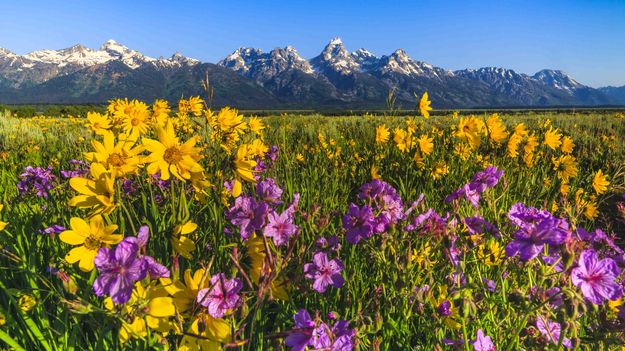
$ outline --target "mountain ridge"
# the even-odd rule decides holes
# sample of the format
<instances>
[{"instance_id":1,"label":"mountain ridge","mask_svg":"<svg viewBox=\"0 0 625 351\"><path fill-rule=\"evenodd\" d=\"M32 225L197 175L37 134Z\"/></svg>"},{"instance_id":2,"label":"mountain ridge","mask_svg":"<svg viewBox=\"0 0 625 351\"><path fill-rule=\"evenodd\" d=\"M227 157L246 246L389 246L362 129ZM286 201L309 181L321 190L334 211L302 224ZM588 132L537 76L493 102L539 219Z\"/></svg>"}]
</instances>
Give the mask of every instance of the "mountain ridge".
<instances>
[{"instance_id":1,"label":"mountain ridge","mask_svg":"<svg viewBox=\"0 0 625 351\"><path fill-rule=\"evenodd\" d=\"M202 62L177 52L168 58L152 58L110 39L95 50L79 44L60 50L39 50L21 55L0 47L0 103L100 103L115 97L134 97L144 99L164 98L174 100L178 97L201 94L200 81L207 74L215 89L216 104L231 104L245 108L313 108L330 106L336 108L383 107L390 90L395 91L398 104L415 106L417 96L428 90L435 107L457 108L522 106L527 107L625 105L625 88L604 87L596 89L583 85L561 70L543 69L531 75L500 67L486 67L453 71L411 58L402 48L389 54L378 56L363 48L351 52L346 49L342 40L337 36L331 40L318 55L310 59L303 58L293 46L277 47L267 52L254 48L241 47L215 64Z\"/></svg>"}]
</instances>

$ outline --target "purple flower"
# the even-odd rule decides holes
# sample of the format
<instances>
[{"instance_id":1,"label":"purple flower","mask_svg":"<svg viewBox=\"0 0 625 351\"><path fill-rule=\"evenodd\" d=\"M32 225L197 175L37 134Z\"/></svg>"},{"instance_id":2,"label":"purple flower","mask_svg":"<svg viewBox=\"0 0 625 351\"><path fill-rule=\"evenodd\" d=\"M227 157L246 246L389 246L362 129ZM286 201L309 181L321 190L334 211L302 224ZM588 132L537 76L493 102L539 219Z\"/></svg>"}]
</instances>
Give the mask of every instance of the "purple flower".
<instances>
[{"instance_id":1,"label":"purple flower","mask_svg":"<svg viewBox=\"0 0 625 351\"><path fill-rule=\"evenodd\" d=\"M272 178L268 178L256 184L256 193L261 200L269 204L281 204L280 198L283 192L283 191L275 182Z\"/></svg>"},{"instance_id":2,"label":"purple flower","mask_svg":"<svg viewBox=\"0 0 625 351\"><path fill-rule=\"evenodd\" d=\"M235 199L235 204L228 210L227 217L234 226L239 226L241 237L246 241L256 230L260 230L264 225L267 212L269 208L265 202L256 202L253 198L241 196Z\"/></svg>"},{"instance_id":3,"label":"purple flower","mask_svg":"<svg viewBox=\"0 0 625 351\"><path fill-rule=\"evenodd\" d=\"M343 216L342 223L343 221L343 228L347 230L346 237L348 242L352 244L357 244L362 238L368 238L373 234L375 222L371 206L365 205L361 208L352 203L349 206L349 210L347 214Z\"/></svg>"},{"instance_id":4,"label":"purple flower","mask_svg":"<svg viewBox=\"0 0 625 351\"><path fill-rule=\"evenodd\" d=\"M474 351L496 351L495 347L490 337L491 336L486 336L480 328L477 332L477 337L476 339L471 341L472 346L473 344Z\"/></svg>"},{"instance_id":5,"label":"purple flower","mask_svg":"<svg viewBox=\"0 0 625 351\"><path fill-rule=\"evenodd\" d=\"M537 329L553 343L558 344L560 338L561 330L561 324L554 322L552 322L545 317L539 316L536 321L536 325ZM571 340L567 338L563 338L562 345L568 348L572 348Z\"/></svg>"},{"instance_id":6,"label":"purple flower","mask_svg":"<svg viewBox=\"0 0 625 351\"><path fill-rule=\"evenodd\" d=\"M343 320L339 320L331 327L320 321L318 325L311 319L309 313L303 309L297 312L294 316L295 324L296 329L290 332L285 340L285 344L291 348L291 351L304 351L309 346L314 350L337 351L351 351L353 348L353 339L355 334L353 330L349 328L348 322Z\"/></svg>"},{"instance_id":7,"label":"purple flower","mask_svg":"<svg viewBox=\"0 0 625 351\"><path fill-rule=\"evenodd\" d=\"M294 316L295 325L297 329L289 334L285 340L286 345L290 347L292 351L303 351L308 345L312 337L312 333L316 324L312 321L310 316L306 309L300 309Z\"/></svg>"},{"instance_id":8,"label":"purple flower","mask_svg":"<svg viewBox=\"0 0 625 351\"><path fill-rule=\"evenodd\" d=\"M503 175L503 171L494 166L488 166L485 170L481 172L477 172L472 179L471 183L474 185L472 187L476 189L479 193L483 193L487 189L496 186L499 180Z\"/></svg>"},{"instance_id":9,"label":"purple flower","mask_svg":"<svg viewBox=\"0 0 625 351\"><path fill-rule=\"evenodd\" d=\"M360 189L359 195L359 199L367 201L368 204L373 207L378 215L375 219L375 224L374 228L376 232L380 233L385 231L390 225L393 225L405 217L403 202L394 188L387 183L380 180L376 179L368 183L363 184Z\"/></svg>"},{"instance_id":10,"label":"purple flower","mask_svg":"<svg viewBox=\"0 0 625 351\"><path fill-rule=\"evenodd\" d=\"M81 160L76 160L74 159L69 161L69 164L74 168L67 170L60 170L61 175L65 178L84 177L89 173L90 169L89 164Z\"/></svg>"},{"instance_id":11,"label":"purple flower","mask_svg":"<svg viewBox=\"0 0 625 351\"><path fill-rule=\"evenodd\" d=\"M506 246L506 252L507 256L513 256L520 254L521 260L526 261L535 258L542 250L545 244L554 245L562 244L569 235L567 222L561 219L555 218L545 211L539 211L533 208L527 208L521 203L513 205L508 215L509 219L515 224L520 227L514 234L514 240Z\"/></svg>"},{"instance_id":12,"label":"purple flower","mask_svg":"<svg viewBox=\"0 0 625 351\"><path fill-rule=\"evenodd\" d=\"M413 218L412 222L405 227L404 230L412 232L413 231L419 231L420 234L425 234L437 236L443 236L447 231L447 216L442 217L434 210L431 208L424 213L417 216Z\"/></svg>"},{"instance_id":13,"label":"purple flower","mask_svg":"<svg viewBox=\"0 0 625 351\"><path fill-rule=\"evenodd\" d=\"M324 293L329 285L331 285L336 288L340 288L344 283L344 279L341 273L343 269L343 264L341 260L337 258L328 261L326 253L322 251L320 251L314 254L312 263L304 264L305 278L314 280L313 289L320 293Z\"/></svg>"},{"instance_id":14,"label":"purple flower","mask_svg":"<svg viewBox=\"0 0 625 351\"><path fill-rule=\"evenodd\" d=\"M585 298L592 303L597 305L601 304L606 300L615 300L619 298L624 294L621 286L615 282L616 278L620 275L620 270L614 261L610 258L606 258L599 260L595 251L591 249L582 252L578 262L578 266L571 271L571 280L573 284L581 289Z\"/></svg>"},{"instance_id":15,"label":"purple flower","mask_svg":"<svg viewBox=\"0 0 625 351\"><path fill-rule=\"evenodd\" d=\"M492 280L484 278L482 278L482 282L487 290L490 292L496 292L496 282Z\"/></svg>"},{"instance_id":16,"label":"purple flower","mask_svg":"<svg viewBox=\"0 0 625 351\"><path fill-rule=\"evenodd\" d=\"M490 223L480 216L473 216L471 217L467 217L463 219L463 221L468 230L471 235L475 235L485 233L487 232L492 234L498 238L499 236L499 232L498 228L494 225Z\"/></svg>"},{"instance_id":17,"label":"purple flower","mask_svg":"<svg viewBox=\"0 0 625 351\"><path fill-rule=\"evenodd\" d=\"M62 226L58 225L55 224L55 225L50 226L42 230L40 230L40 233L45 234L52 235L61 233L61 232L66 230L66 228Z\"/></svg>"},{"instance_id":18,"label":"purple flower","mask_svg":"<svg viewBox=\"0 0 625 351\"><path fill-rule=\"evenodd\" d=\"M34 194L39 197L48 198L48 193L54 186L56 178L52 173L52 169L49 165L47 168L27 166L22 174L20 174L20 182L18 182L17 187L20 193L20 197L26 194Z\"/></svg>"},{"instance_id":19,"label":"purple flower","mask_svg":"<svg viewBox=\"0 0 625 351\"><path fill-rule=\"evenodd\" d=\"M267 237L273 238L274 243L277 247L285 244L289 241L290 237L294 235L298 231L298 226L292 223L293 218L290 212L286 211L279 215L275 211L271 211L268 216L268 222L264 229L263 234Z\"/></svg>"},{"instance_id":20,"label":"purple flower","mask_svg":"<svg viewBox=\"0 0 625 351\"><path fill-rule=\"evenodd\" d=\"M227 311L238 307L242 301L241 297L238 294L242 287L241 279L235 278L228 280L223 273L219 273L212 276L210 282L212 287L210 288L201 289L198 293L197 298L197 302L201 305L208 308L208 313L215 318L221 318L225 315Z\"/></svg>"},{"instance_id":21,"label":"purple flower","mask_svg":"<svg viewBox=\"0 0 625 351\"><path fill-rule=\"evenodd\" d=\"M278 156L279 152L277 145L272 145L268 148L270 149L265 153L264 157L267 159L272 160L270 161L275 162Z\"/></svg>"},{"instance_id":22,"label":"purple flower","mask_svg":"<svg viewBox=\"0 0 625 351\"><path fill-rule=\"evenodd\" d=\"M441 303L440 303L436 310L440 316L446 317L452 315L453 313L451 303L449 300L445 300Z\"/></svg>"},{"instance_id":23,"label":"purple flower","mask_svg":"<svg viewBox=\"0 0 625 351\"><path fill-rule=\"evenodd\" d=\"M135 237L128 237L123 240L117 245L115 249L105 248L100 248L98 253L95 258L94 263L100 274L93 283L93 288L97 296L102 296L109 295L114 303L121 304L126 302L130 299L132 292L134 283L144 278L148 272L148 262L137 256L139 248Z\"/></svg>"}]
</instances>

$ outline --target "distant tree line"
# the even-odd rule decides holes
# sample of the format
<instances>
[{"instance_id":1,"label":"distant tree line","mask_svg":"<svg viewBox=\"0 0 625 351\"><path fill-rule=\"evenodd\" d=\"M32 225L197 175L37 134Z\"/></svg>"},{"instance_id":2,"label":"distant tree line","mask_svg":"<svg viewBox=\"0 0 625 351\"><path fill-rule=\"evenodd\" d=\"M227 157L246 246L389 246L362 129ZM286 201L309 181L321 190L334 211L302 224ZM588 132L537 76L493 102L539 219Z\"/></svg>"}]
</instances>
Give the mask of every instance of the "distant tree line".
<instances>
[{"instance_id":1,"label":"distant tree line","mask_svg":"<svg viewBox=\"0 0 625 351\"><path fill-rule=\"evenodd\" d=\"M13 114L22 117L30 117L42 115L47 116L86 116L87 112L94 111L102 113L106 112L106 105L96 104L66 105L6 105L0 104L0 111L9 111Z\"/></svg>"}]
</instances>

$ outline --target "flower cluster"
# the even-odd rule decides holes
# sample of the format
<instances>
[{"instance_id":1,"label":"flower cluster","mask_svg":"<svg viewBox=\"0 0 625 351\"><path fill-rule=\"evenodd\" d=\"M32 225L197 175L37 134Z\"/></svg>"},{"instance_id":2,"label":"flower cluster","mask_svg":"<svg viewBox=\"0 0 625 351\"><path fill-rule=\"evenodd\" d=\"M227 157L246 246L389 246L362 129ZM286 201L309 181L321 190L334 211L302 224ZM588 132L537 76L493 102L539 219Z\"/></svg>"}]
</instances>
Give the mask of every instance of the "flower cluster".
<instances>
[{"instance_id":1,"label":"flower cluster","mask_svg":"<svg viewBox=\"0 0 625 351\"><path fill-rule=\"evenodd\" d=\"M455 191L446 198L446 202L450 202L458 199L463 196L468 201L475 207L479 207L480 195L489 188L496 186L503 175L503 171L494 166L489 166L484 171L476 173L471 181Z\"/></svg>"},{"instance_id":2,"label":"flower cluster","mask_svg":"<svg viewBox=\"0 0 625 351\"><path fill-rule=\"evenodd\" d=\"M20 174L20 180L17 185L21 196L28 194L34 194L39 197L48 198L49 192L55 185L56 177L52 172L52 167L48 166L47 168L27 166L22 174Z\"/></svg>"},{"instance_id":3,"label":"flower cluster","mask_svg":"<svg viewBox=\"0 0 625 351\"><path fill-rule=\"evenodd\" d=\"M312 320L307 310L303 309L297 312L294 316L295 325L296 329L290 332L285 341L286 345L291 347L291 351L318 350L349 351L354 348L354 343L355 331L349 328L349 323L343 319L336 322L331 326L318 319Z\"/></svg>"}]
</instances>

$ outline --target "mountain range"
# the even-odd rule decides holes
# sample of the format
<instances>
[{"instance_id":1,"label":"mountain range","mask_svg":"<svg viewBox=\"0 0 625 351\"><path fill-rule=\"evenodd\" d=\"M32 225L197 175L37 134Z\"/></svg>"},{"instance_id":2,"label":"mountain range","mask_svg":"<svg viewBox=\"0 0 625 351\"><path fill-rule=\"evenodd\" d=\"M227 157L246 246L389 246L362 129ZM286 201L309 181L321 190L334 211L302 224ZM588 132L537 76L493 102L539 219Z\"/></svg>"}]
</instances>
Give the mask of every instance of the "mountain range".
<instances>
[{"instance_id":1,"label":"mountain range","mask_svg":"<svg viewBox=\"0 0 625 351\"><path fill-rule=\"evenodd\" d=\"M545 69L531 75L516 72L510 69L490 67L452 71L413 59L401 48L388 55L377 56L365 49L348 52L340 38L333 38L319 55L310 59L303 58L293 46L277 48L267 52L254 48L239 48L216 64L202 62L176 53L168 58L152 58L112 40L107 41L97 50L78 45L59 50L38 50L22 56L0 47L0 103L103 103L112 98L120 97L137 98L149 101L159 98L174 101L184 96L204 95L200 82L207 76L214 90L213 105L218 106L228 105L251 109L292 108L348 108L353 109L384 108L390 90L394 90L397 103L410 108L414 107L416 97L427 91L436 108L587 106L625 105L625 87L607 87L596 89L581 84L562 71Z\"/></svg>"}]
</instances>

